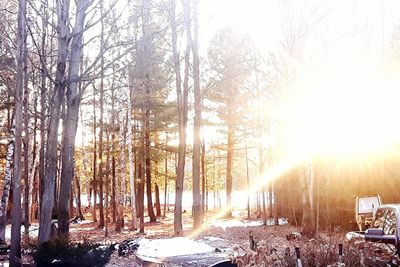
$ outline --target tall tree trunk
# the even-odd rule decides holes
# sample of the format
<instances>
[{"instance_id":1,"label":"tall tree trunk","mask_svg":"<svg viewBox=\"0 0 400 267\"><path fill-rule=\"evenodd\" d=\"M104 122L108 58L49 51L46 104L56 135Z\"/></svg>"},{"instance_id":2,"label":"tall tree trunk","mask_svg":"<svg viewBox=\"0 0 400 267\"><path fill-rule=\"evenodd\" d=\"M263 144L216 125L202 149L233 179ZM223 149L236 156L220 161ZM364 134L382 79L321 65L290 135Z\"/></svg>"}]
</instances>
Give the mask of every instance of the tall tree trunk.
<instances>
[{"instance_id":1,"label":"tall tree trunk","mask_svg":"<svg viewBox=\"0 0 400 267\"><path fill-rule=\"evenodd\" d=\"M110 159L110 142L109 133L107 133L107 140L106 138L107 144L107 150L106 163L105 188L106 192L105 193L105 206L106 210L105 219L105 237L109 236L108 235L109 214L109 187Z\"/></svg>"},{"instance_id":2,"label":"tall tree trunk","mask_svg":"<svg viewBox=\"0 0 400 267\"><path fill-rule=\"evenodd\" d=\"M139 212L140 212L139 216L140 220L139 227L139 231L140 233L144 233L144 186L145 174L145 170L143 158L142 157L139 161L139 177L140 179L138 192L139 198Z\"/></svg>"},{"instance_id":3,"label":"tall tree trunk","mask_svg":"<svg viewBox=\"0 0 400 267\"><path fill-rule=\"evenodd\" d=\"M155 184L155 200L156 198L155 202L156 212L157 217L160 217L161 215L160 197L160 193L158 184L156 182Z\"/></svg>"},{"instance_id":4,"label":"tall tree trunk","mask_svg":"<svg viewBox=\"0 0 400 267\"><path fill-rule=\"evenodd\" d=\"M86 12L89 3L88 0L77 1L77 9L75 21L75 25L73 31L73 37L71 41L71 52L69 64L68 78L69 84L67 88L67 110L65 120L65 125L62 148L62 166L58 207L58 232L61 237L68 239L70 218L69 217L69 210L71 190L71 186L74 175L74 162L75 140L79 117L79 109L81 97L81 92L78 92L78 80L81 61L81 57L83 46L83 34Z\"/></svg>"},{"instance_id":5,"label":"tall tree trunk","mask_svg":"<svg viewBox=\"0 0 400 267\"><path fill-rule=\"evenodd\" d=\"M45 175L45 148L46 126L46 70L47 59L46 55L41 57L41 77L40 100L40 107L41 105L40 114L40 150L39 155L40 159L39 164L39 182L37 186L39 187L39 200L38 198L39 205L38 207L40 210L42 199L43 184ZM47 26L48 22L44 15L41 17L43 31L42 29L41 44L41 52L43 56L46 52ZM42 3L41 8L43 15L47 13L48 2L45 0Z\"/></svg>"},{"instance_id":6,"label":"tall tree trunk","mask_svg":"<svg viewBox=\"0 0 400 267\"><path fill-rule=\"evenodd\" d=\"M103 164L103 132L104 124L103 126L104 106L104 55L103 50L105 45L104 42L104 28L103 5L103 1L101 1L100 16L101 16L100 51L101 49L100 70L100 91L99 102L100 110L99 127L98 162L99 160L98 169L99 191L99 222L98 227L103 229L104 225L104 205L103 207L104 195L103 197L104 190L103 179L104 181Z\"/></svg>"},{"instance_id":7,"label":"tall tree trunk","mask_svg":"<svg viewBox=\"0 0 400 267\"><path fill-rule=\"evenodd\" d=\"M148 215L150 219L151 222L156 221L156 216L154 212L152 197L152 192L151 171L150 146L151 141L150 140L150 112L148 108L149 107L146 107L145 116L145 142L144 153L145 157L146 177L146 189L147 203ZM148 100L147 102L146 106L147 104L148 106Z\"/></svg>"},{"instance_id":8,"label":"tall tree trunk","mask_svg":"<svg viewBox=\"0 0 400 267\"><path fill-rule=\"evenodd\" d=\"M13 196L11 237L10 258L10 266L13 267L22 265L21 258L21 193L21 176L22 172L21 167L22 130L23 124L23 98L24 88L27 84L26 70L27 66L27 56L26 51L27 47L26 42L27 35L26 24L26 0L19 0L18 17L17 42L17 83L15 91L15 136L14 159L14 164L12 184Z\"/></svg>"},{"instance_id":9,"label":"tall tree trunk","mask_svg":"<svg viewBox=\"0 0 400 267\"><path fill-rule=\"evenodd\" d=\"M226 182L226 216L231 218L232 214L232 203L231 199L233 182L232 172L233 164L234 142L234 134L235 122L232 116L235 116L233 115L230 109L228 116L228 131L227 142L228 140L227 147L227 155Z\"/></svg>"},{"instance_id":10,"label":"tall tree trunk","mask_svg":"<svg viewBox=\"0 0 400 267\"><path fill-rule=\"evenodd\" d=\"M46 151L45 175L43 185L43 194L40 214L39 227L39 236L38 241L40 245L50 240L52 211L54 203L54 193L57 170L57 153L58 131L60 116L60 109L63 102L64 92L65 88L64 81L68 51L67 47L69 35L69 0L66 0L62 2L57 1L58 29L58 56L54 90L50 115L51 113L49 124Z\"/></svg>"},{"instance_id":11,"label":"tall tree trunk","mask_svg":"<svg viewBox=\"0 0 400 267\"><path fill-rule=\"evenodd\" d=\"M310 201L308 184L307 181L307 175L309 175L309 171L306 167L302 167L300 170L299 180L300 184L301 199L303 208L302 229L302 234L306 235L307 236L313 236L315 233L315 220L313 212Z\"/></svg>"},{"instance_id":12,"label":"tall tree trunk","mask_svg":"<svg viewBox=\"0 0 400 267\"><path fill-rule=\"evenodd\" d=\"M37 146L37 127L38 123L37 114L38 114L37 109L37 101L38 103L37 95L35 95L34 98L34 102L33 104L35 117L34 115L33 129L33 133L32 134L33 138L32 143L33 143L32 152L32 164L30 169L29 178L29 191L28 193L31 197L28 204L28 209L30 214L29 216L31 221L34 219L36 219L35 216L37 204L37 191L35 187L36 182L37 178L36 171L37 173L37 166L39 162L39 158Z\"/></svg>"},{"instance_id":13,"label":"tall tree trunk","mask_svg":"<svg viewBox=\"0 0 400 267\"><path fill-rule=\"evenodd\" d=\"M15 123L14 118L11 123L9 132L8 144L7 148L6 163L4 180L2 196L0 204L0 241L1 243L5 242L5 232L7 220L7 209L8 205L11 186L12 179L13 165L14 152L15 142Z\"/></svg>"},{"instance_id":14,"label":"tall tree trunk","mask_svg":"<svg viewBox=\"0 0 400 267\"><path fill-rule=\"evenodd\" d=\"M164 181L164 200L163 215L164 219L166 216L166 208L168 204L167 200L168 184L168 152L165 148L165 160ZM168 144L168 133L166 130L165 134L166 134L165 142L165 146L167 149Z\"/></svg>"},{"instance_id":15,"label":"tall tree trunk","mask_svg":"<svg viewBox=\"0 0 400 267\"><path fill-rule=\"evenodd\" d=\"M247 137L246 126L244 129L244 133L245 151L245 155L246 173L247 191L247 218L250 219L250 182L249 172L248 159L248 152L247 141Z\"/></svg>"},{"instance_id":16,"label":"tall tree trunk","mask_svg":"<svg viewBox=\"0 0 400 267\"><path fill-rule=\"evenodd\" d=\"M85 219L82 212L81 197L81 187L80 176L75 175L76 191L76 197L75 197L77 205L77 213L78 211L77 217L82 220L84 220Z\"/></svg>"},{"instance_id":17,"label":"tall tree trunk","mask_svg":"<svg viewBox=\"0 0 400 267\"><path fill-rule=\"evenodd\" d=\"M93 97L93 175L92 179L93 195L93 201L92 218L93 222L97 222L96 208L97 200L97 171L97 142L96 137L97 135L96 130L97 126L96 117L96 92L95 88L92 89L94 90Z\"/></svg>"},{"instance_id":18,"label":"tall tree trunk","mask_svg":"<svg viewBox=\"0 0 400 267\"><path fill-rule=\"evenodd\" d=\"M205 160L205 141L203 136L203 139L201 149L201 165L202 183L202 202L201 202L203 218L206 210L206 193L207 187L206 189L207 183L206 179Z\"/></svg>"},{"instance_id":19,"label":"tall tree trunk","mask_svg":"<svg viewBox=\"0 0 400 267\"><path fill-rule=\"evenodd\" d=\"M120 125L119 139L120 153L119 174L120 174L119 179L119 185L118 212L118 217L115 230L118 232L122 231L121 230L124 226L124 202L126 186L126 172L125 149L125 145L126 135L124 136L125 131L126 133L126 128L125 124L122 118Z\"/></svg>"},{"instance_id":20,"label":"tall tree trunk","mask_svg":"<svg viewBox=\"0 0 400 267\"><path fill-rule=\"evenodd\" d=\"M24 235L28 237L29 235L29 226L30 222L29 215L29 198L30 194L29 193L30 189L29 184L30 184L29 179L29 140L30 142L29 135L30 137L29 128L29 97L28 80L29 79L25 78L24 83L24 96L23 100L24 112L23 111L24 136L22 140L23 150L24 165L23 169L24 185L23 212L24 218ZM24 70L25 73L24 76L27 77L27 67L25 67Z\"/></svg>"},{"instance_id":21,"label":"tall tree trunk","mask_svg":"<svg viewBox=\"0 0 400 267\"><path fill-rule=\"evenodd\" d=\"M188 107L188 83L189 59L190 47L186 46L185 59L185 81L182 92L181 82L180 65L179 53L177 47L177 26L175 10L176 6L175 0L171 1L171 17L172 39L172 43L174 63L174 68L177 97L178 118L179 134L179 144L177 176L175 184L175 198L174 221L174 231L175 235L183 235L182 216L182 201L183 189L184 171L186 152L186 131Z\"/></svg>"},{"instance_id":22,"label":"tall tree trunk","mask_svg":"<svg viewBox=\"0 0 400 267\"><path fill-rule=\"evenodd\" d=\"M129 171L130 192L131 210L132 215L131 224L131 228L133 229L137 229L137 224L136 219L137 221L136 202L136 195L135 197L136 192L134 176L134 171L135 173L134 166L134 155L133 157L134 150L134 146L132 141L133 137L132 130L132 103L133 99L131 99L131 103L127 105L129 105L129 107L127 117L127 129L128 133L127 137L128 149ZM132 93L131 96L132 98Z\"/></svg>"},{"instance_id":23,"label":"tall tree trunk","mask_svg":"<svg viewBox=\"0 0 400 267\"><path fill-rule=\"evenodd\" d=\"M187 42L192 45L193 59L193 68L194 90L194 120L193 143L193 160L192 164L193 180L193 205L194 227L195 229L200 227L203 219L202 210L202 197L200 191L200 165L201 143L200 135L201 117L201 103L200 80L199 65L198 42L198 17L197 15L198 1L194 1L193 12L193 16L194 38L192 42L190 26L190 1L185 1L186 3L184 9L185 13L189 13L185 15Z\"/></svg>"}]
</instances>

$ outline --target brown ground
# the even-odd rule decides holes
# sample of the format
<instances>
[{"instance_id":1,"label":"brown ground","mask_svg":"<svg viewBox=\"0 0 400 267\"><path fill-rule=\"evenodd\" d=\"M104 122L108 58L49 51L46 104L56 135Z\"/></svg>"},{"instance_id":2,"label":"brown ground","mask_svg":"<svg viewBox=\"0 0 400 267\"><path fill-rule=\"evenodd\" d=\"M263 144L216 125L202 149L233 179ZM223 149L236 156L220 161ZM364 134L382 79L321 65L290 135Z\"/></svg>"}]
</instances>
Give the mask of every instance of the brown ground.
<instances>
[{"instance_id":1,"label":"brown ground","mask_svg":"<svg viewBox=\"0 0 400 267\"><path fill-rule=\"evenodd\" d=\"M305 266L317 265L326 266L338 260L338 243L344 244L346 266L360 266L361 263L369 260L364 256L372 251L376 259L370 264L365 264L365 266L384 266L391 258L385 251L370 244L349 244L344 240L345 232L330 233L322 231L316 238L310 239L296 235L292 238L286 238L293 233L298 233L300 229L289 225L275 226L236 226L224 228L217 226L222 219L216 219L213 213L207 214L206 222L215 221L217 225L210 224L194 234L192 227L192 219L189 213L183 213L184 234L218 249L218 252L207 255L178 257L169 260L176 266L208 266L212 263L228 257L235 258L244 263L239 266L284 266L294 266L294 247L300 247ZM108 223L108 236L105 229L99 229L96 222L85 221L78 223L71 223L70 234L71 241L78 242L89 241L107 245L121 242L129 238L142 237L151 239L173 237L173 212L168 212L166 218L159 218L157 222L145 224L145 233L141 234L136 230L129 230L129 221L126 221L125 227L122 232L116 232L114 223ZM120 257L115 252L107 266L132 266L134 255ZM250 232L258 245L257 252L252 252L249 248L250 244L249 239ZM229 220L242 221L247 221L244 212ZM32 262L32 257L24 257L24 262ZM377 263L377 259L385 258L381 265ZM129 210L126 210L126 218L130 218ZM87 220L91 219L91 214L85 214ZM34 237L30 242L35 242Z\"/></svg>"}]
</instances>

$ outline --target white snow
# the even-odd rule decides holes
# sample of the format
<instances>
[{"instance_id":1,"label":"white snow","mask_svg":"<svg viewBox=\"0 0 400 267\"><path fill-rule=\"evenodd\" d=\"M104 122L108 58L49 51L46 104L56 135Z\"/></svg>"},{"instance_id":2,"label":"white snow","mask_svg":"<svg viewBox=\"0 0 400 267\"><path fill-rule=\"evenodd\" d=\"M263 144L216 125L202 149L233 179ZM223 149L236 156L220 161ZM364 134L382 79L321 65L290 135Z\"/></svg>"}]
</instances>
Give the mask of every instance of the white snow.
<instances>
[{"instance_id":1,"label":"white snow","mask_svg":"<svg viewBox=\"0 0 400 267\"><path fill-rule=\"evenodd\" d=\"M34 224L29 227L29 236L33 237L37 237L39 232L39 226L36 224ZM7 225L5 231L5 238L6 240L10 240L11 238L11 225ZM25 231L23 226L21 226L21 235L23 235ZM1 267L1 264L0 266Z\"/></svg>"},{"instance_id":2,"label":"white snow","mask_svg":"<svg viewBox=\"0 0 400 267\"><path fill-rule=\"evenodd\" d=\"M212 225L223 228L225 231L227 228L236 227L242 227L259 226L263 225L263 221L248 221L230 220L219 220L214 222L213 221Z\"/></svg>"},{"instance_id":3,"label":"white snow","mask_svg":"<svg viewBox=\"0 0 400 267\"><path fill-rule=\"evenodd\" d=\"M141 239L139 242L139 247L136 255L157 258L164 258L183 255L188 255L192 254L205 253L214 251L214 248L206 244L184 237L173 237L175 238L161 239Z\"/></svg>"}]
</instances>

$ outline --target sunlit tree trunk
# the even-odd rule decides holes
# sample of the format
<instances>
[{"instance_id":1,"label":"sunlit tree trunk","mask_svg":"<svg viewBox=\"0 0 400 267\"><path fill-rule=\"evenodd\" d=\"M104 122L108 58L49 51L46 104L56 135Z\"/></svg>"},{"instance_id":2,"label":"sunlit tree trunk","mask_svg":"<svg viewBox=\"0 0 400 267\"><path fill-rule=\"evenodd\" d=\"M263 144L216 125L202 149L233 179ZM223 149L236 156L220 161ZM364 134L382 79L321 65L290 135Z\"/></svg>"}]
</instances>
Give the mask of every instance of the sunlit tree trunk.
<instances>
[{"instance_id":1,"label":"sunlit tree trunk","mask_svg":"<svg viewBox=\"0 0 400 267\"><path fill-rule=\"evenodd\" d=\"M174 63L174 68L177 98L178 116L179 138L179 146L178 159L177 176L175 184L175 198L174 221L174 231L175 235L183 235L182 216L182 201L183 189L184 171L186 152L186 134L188 102L188 85L186 81L182 92L179 53L177 47L177 26L175 10L176 5L175 0L171 1L171 2L171 16L172 40L172 44ZM185 80L188 80L189 56L190 48L187 47L185 57Z\"/></svg>"},{"instance_id":2,"label":"sunlit tree trunk","mask_svg":"<svg viewBox=\"0 0 400 267\"><path fill-rule=\"evenodd\" d=\"M233 179L232 175L233 167L234 142L234 129L236 124L234 119L232 118L236 115L234 115L231 110L229 110L228 115L228 127L227 146L226 177L226 216L231 218L232 214L232 204L231 197L232 193Z\"/></svg>"},{"instance_id":3,"label":"sunlit tree trunk","mask_svg":"<svg viewBox=\"0 0 400 267\"><path fill-rule=\"evenodd\" d=\"M167 200L168 184L168 151L169 150L165 149L164 174L164 199L163 216L165 219L166 215L166 208L168 204ZM166 130L165 135L166 135L165 140L165 146L167 149L168 143L168 133Z\"/></svg>"},{"instance_id":4,"label":"sunlit tree trunk","mask_svg":"<svg viewBox=\"0 0 400 267\"><path fill-rule=\"evenodd\" d=\"M198 29L197 8L198 2L194 0L193 13L193 18L194 36L193 41L191 36L190 13L190 1L186 0L184 9L187 41L192 46L193 58L194 98L194 119L193 142L193 159L192 164L193 186L193 214L194 228L199 228L202 223L202 199L200 191L200 164L201 142L200 136L201 116L201 102L200 81L199 66L198 43Z\"/></svg>"},{"instance_id":5,"label":"sunlit tree trunk","mask_svg":"<svg viewBox=\"0 0 400 267\"><path fill-rule=\"evenodd\" d=\"M75 141L79 116L79 110L81 98L80 92L78 92L78 80L80 68L83 45L83 32L85 24L86 9L88 8L89 2L88 0L83 0L78 2L74 28L72 32L73 36L71 40L71 53L69 59L68 81L69 81L66 94L67 100L67 109L65 119L65 125L62 148L62 166L58 207L58 232L61 237L68 239L69 233L69 225L70 221L69 214L70 207L71 187L74 175L74 161Z\"/></svg>"},{"instance_id":6,"label":"sunlit tree trunk","mask_svg":"<svg viewBox=\"0 0 400 267\"><path fill-rule=\"evenodd\" d=\"M60 117L60 109L63 103L64 92L65 88L64 81L67 59L68 52L69 24L69 0L66 0L62 2L57 1L56 6L58 21L57 36L58 34L58 55L54 90L50 111L51 116L50 117L46 150L46 154L45 175L43 185L43 193L41 205L39 225L39 236L38 240L39 244L42 244L50 239L51 229L51 223L52 211L54 203L54 194L57 169L57 157L58 129Z\"/></svg>"},{"instance_id":7,"label":"sunlit tree trunk","mask_svg":"<svg viewBox=\"0 0 400 267\"><path fill-rule=\"evenodd\" d=\"M20 0L19 3L18 13L17 44L17 53L16 57L17 61L17 72L16 76L17 80L17 85L15 89L15 136L14 159L12 186L13 194L11 237L11 242L9 263L11 267L21 266L21 217L21 178L22 174L21 165L21 158L23 122L23 98L24 88L27 84L26 79L27 56L26 51L27 47L26 40L27 36L26 23L26 0Z\"/></svg>"},{"instance_id":8,"label":"sunlit tree trunk","mask_svg":"<svg viewBox=\"0 0 400 267\"><path fill-rule=\"evenodd\" d=\"M300 169L300 173L299 177L300 181L300 186L301 198L303 210L302 227L302 233L305 235L309 236L313 236L315 233L315 220L312 208L311 207L312 203L310 203L310 199L309 194L310 191L308 185L309 187L308 181L307 183L308 177L307 177L310 173L309 168L307 167L303 167Z\"/></svg>"},{"instance_id":9,"label":"sunlit tree trunk","mask_svg":"<svg viewBox=\"0 0 400 267\"><path fill-rule=\"evenodd\" d=\"M134 177L134 171L135 173L134 166L134 155L133 157L134 150L134 146L132 141L133 137L132 130L132 105L130 102L129 106L127 120L127 133L128 131L127 138L128 149L129 171L130 192L131 208L131 212L132 216L131 221L131 228L133 229L137 229L137 222L136 201L136 191Z\"/></svg>"},{"instance_id":10,"label":"sunlit tree trunk","mask_svg":"<svg viewBox=\"0 0 400 267\"><path fill-rule=\"evenodd\" d=\"M4 179L2 196L0 204L0 237L1 243L5 242L5 232L7 220L7 209L8 205L11 186L13 166L14 147L15 143L15 123L13 119L11 123L10 128L8 141L6 159L6 163Z\"/></svg>"},{"instance_id":11,"label":"sunlit tree trunk","mask_svg":"<svg viewBox=\"0 0 400 267\"><path fill-rule=\"evenodd\" d=\"M104 178L104 174L103 170L104 166L103 157L103 131L104 126L103 122L104 112L104 55L103 50L105 45L104 40L104 28L103 5L104 1L101 1L100 16L101 14L101 22L100 45L101 54L100 65L100 75L99 102L100 116L99 120L98 155L98 176L99 186L98 184L99 192L99 222L98 227L103 228L105 224L104 223L104 182L103 184Z\"/></svg>"},{"instance_id":12,"label":"sunlit tree trunk","mask_svg":"<svg viewBox=\"0 0 400 267\"><path fill-rule=\"evenodd\" d=\"M118 217L115 230L119 233L124 226L124 199L126 187L126 171L125 150L126 136L124 136L125 131L126 129L125 124L123 119L121 119L119 137L120 162L119 163L119 178L118 211ZM126 119L129 119L128 115Z\"/></svg>"},{"instance_id":13,"label":"sunlit tree trunk","mask_svg":"<svg viewBox=\"0 0 400 267\"><path fill-rule=\"evenodd\" d=\"M93 88L93 172L92 181L93 195L93 199L92 218L93 222L97 222L96 206L97 202L97 137L96 139L97 134L96 129L97 129L96 112L96 91L94 87Z\"/></svg>"}]
</instances>

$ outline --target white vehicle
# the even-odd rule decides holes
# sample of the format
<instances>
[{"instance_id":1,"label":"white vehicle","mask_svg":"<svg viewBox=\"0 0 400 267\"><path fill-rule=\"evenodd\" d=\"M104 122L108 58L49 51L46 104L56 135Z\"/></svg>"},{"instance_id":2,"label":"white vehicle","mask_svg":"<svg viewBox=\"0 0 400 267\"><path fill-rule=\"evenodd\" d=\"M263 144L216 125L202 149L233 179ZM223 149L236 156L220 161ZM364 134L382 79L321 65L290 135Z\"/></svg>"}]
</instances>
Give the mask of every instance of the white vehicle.
<instances>
[{"instance_id":1,"label":"white vehicle","mask_svg":"<svg viewBox=\"0 0 400 267\"><path fill-rule=\"evenodd\" d=\"M357 224L359 228L359 231L364 231L368 228L372 226L373 217L375 212L382 203L381 199L379 195L374 196L358 197L356 199L356 206L355 215Z\"/></svg>"}]
</instances>

